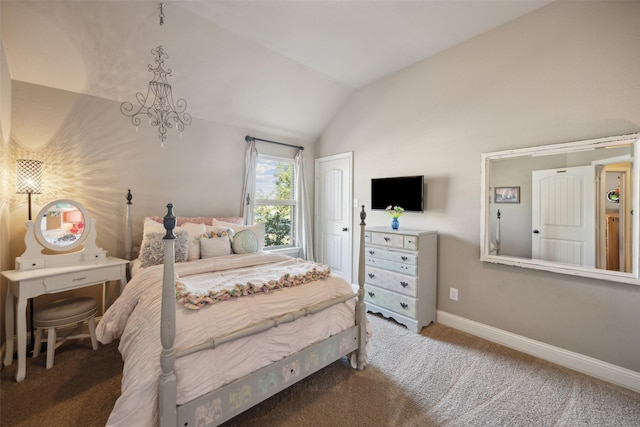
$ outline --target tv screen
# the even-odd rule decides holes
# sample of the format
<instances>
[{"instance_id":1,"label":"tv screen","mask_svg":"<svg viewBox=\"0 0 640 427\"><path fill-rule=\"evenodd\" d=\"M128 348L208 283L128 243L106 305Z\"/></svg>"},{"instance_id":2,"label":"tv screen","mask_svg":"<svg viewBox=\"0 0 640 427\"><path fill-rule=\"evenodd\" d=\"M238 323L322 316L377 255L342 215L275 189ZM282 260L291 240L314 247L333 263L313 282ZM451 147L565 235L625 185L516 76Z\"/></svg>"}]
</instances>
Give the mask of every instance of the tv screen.
<instances>
[{"instance_id":1,"label":"tv screen","mask_svg":"<svg viewBox=\"0 0 640 427\"><path fill-rule=\"evenodd\" d=\"M405 209L405 211L423 212L423 198L424 176L419 176L394 177L384 178L373 178L371 181L371 198L372 204L371 208L375 210L385 209L389 206L399 206Z\"/></svg>"}]
</instances>

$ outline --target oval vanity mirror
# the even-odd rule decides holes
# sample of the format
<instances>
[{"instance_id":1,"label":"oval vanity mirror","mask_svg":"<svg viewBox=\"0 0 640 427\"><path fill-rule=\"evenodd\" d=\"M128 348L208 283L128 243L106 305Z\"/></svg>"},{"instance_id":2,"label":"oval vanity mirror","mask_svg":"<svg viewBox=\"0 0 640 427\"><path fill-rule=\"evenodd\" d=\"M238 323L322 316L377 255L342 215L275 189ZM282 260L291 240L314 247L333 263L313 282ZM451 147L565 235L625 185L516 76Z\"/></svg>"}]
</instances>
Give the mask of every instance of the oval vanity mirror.
<instances>
[{"instance_id":1,"label":"oval vanity mirror","mask_svg":"<svg viewBox=\"0 0 640 427\"><path fill-rule=\"evenodd\" d=\"M620 136L487 153L482 156L482 215L481 257L482 261L635 284L640 284L640 225L637 213L640 202L640 172L636 162L640 146L640 134Z\"/></svg>"},{"instance_id":2,"label":"oval vanity mirror","mask_svg":"<svg viewBox=\"0 0 640 427\"><path fill-rule=\"evenodd\" d=\"M41 245L50 250L57 252L67 252L81 246L86 239L90 231L91 223L87 212L83 206L72 200L64 199L60 199L51 202L44 206L39 212L34 225L36 238Z\"/></svg>"}]
</instances>

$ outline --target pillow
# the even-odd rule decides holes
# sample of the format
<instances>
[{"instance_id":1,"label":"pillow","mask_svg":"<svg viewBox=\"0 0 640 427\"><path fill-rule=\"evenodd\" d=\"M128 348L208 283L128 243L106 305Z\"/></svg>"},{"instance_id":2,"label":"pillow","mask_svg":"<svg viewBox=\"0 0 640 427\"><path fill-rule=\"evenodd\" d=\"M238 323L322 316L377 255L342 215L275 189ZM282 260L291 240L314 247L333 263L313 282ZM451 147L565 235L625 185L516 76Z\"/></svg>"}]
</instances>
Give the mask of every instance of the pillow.
<instances>
[{"instance_id":1,"label":"pillow","mask_svg":"<svg viewBox=\"0 0 640 427\"><path fill-rule=\"evenodd\" d=\"M195 223L208 225L212 225L213 218L207 217L193 217L177 216L177 226L181 226L183 224L187 222L191 223ZM217 220L240 225L244 223L243 217L216 217ZM154 221L162 224L164 218L159 216L152 216L148 217Z\"/></svg>"},{"instance_id":2,"label":"pillow","mask_svg":"<svg viewBox=\"0 0 640 427\"><path fill-rule=\"evenodd\" d=\"M144 241L139 258L142 267L146 267L164 263L164 237L167 232L152 232L145 235ZM176 237L175 246L175 262L183 262L187 261L189 248L189 237L187 231L178 231L174 233Z\"/></svg>"},{"instance_id":3,"label":"pillow","mask_svg":"<svg viewBox=\"0 0 640 427\"><path fill-rule=\"evenodd\" d=\"M210 238L215 236L220 237L224 235L228 235L231 240L234 233L235 232L231 228L223 226L205 226L205 231L206 235Z\"/></svg>"},{"instance_id":4,"label":"pillow","mask_svg":"<svg viewBox=\"0 0 640 427\"><path fill-rule=\"evenodd\" d=\"M176 218L177 222L176 226L181 226L185 223L193 223L198 224L211 225L212 219L207 217L195 217L177 216ZM163 217L157 216L151 216L150 219L154 221L162 224L164 219Z\"/></svg>"},{"instance_id":5,"label":"pillow","mask_svg":"<svg viewBox=\"0 0 640 427\"><path fill-rule=\"evenodd\" d=\"M256 234L252 230L246 229L238 232L234 234L231 246L234 253L239 254L253 253L258 252L258 240Z\"/></svg>"},{"instance_id":6,"label":"pillow","mask_svg":"<svg viewBox=\"0 0 640 427\"><path fill-rule=\"evenodd\" d=\"M188 261L200 259L200 239L206 231L206 227L204 224L190 223L185 223L175 229L178 230L182 230L187 232L189 236L189 250Z\"/></svg>"},{"instance_id":7,"label":"pillow","mask_svg":"<svg viewBox=\"0 0 640 427\"><path fill-rule=\"evenodd\" d=\"M244 218L242 217L217 217L212 219L211 225L213 221L224 222L240 225L244 225Z\"/></svg>"},{"instance_id":8,"label":"pillow","mask_svg":"<svg viewBox=\"0 0 640 427\"><path fill-rule=\"evenodd\" d=\"M258 243L258 252L262 252L264 247L265 233L265 227L264 223L258 223L254 225L250 226L245 225L241 225L219 221L214 218L213 221L213 226L223 226L231 228L235 233L237 233L243 230L249 230L253 231L257 239Z\"/></svg>"},{"instance_id":9,"label":"pillow","mask_svg":"<svg viewBox=\"0 0 640 427\"><path fill-rule=\"evenodd\" d=\"M186 231L188 235L189 251L187 260L190 261L195 260L200 258L200 248L199 239L205 232L205 224L183 223L182 225L174 229L174 235L179 231ZM148 217L144 219L143 236L143 241L140 247L144 247L147 234L152 233L160 233L167 234L163 224L164 223L159 223L154 220L153 217Z\"/></svg>"},{"instance_id":10,"label":"pillow","mask_svg":"<svg viewBox=\"0 0 640 427\"><path fill-rule=\"evenodd\" d=\"M201 257L202 259L214 257L231 254L231 248L230 243L229 236L225 234L225 235L219 237L214 235L214 237L210 238L204 237L200 239Z\"/></svg>"}]
</instances>

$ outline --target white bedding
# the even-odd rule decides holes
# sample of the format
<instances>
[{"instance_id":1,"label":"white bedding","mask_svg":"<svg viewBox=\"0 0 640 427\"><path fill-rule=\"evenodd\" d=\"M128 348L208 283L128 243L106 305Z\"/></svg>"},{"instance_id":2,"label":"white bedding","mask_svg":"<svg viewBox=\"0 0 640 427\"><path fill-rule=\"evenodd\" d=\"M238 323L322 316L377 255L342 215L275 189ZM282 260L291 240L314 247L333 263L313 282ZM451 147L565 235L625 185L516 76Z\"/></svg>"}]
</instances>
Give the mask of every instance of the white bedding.
<instances>
[{"instance_id":1,"label":"white bedding","mask_svg":"<svg viewBox=\"0 0 640 427\"><path fill-rule=\"evenodd\" d=\"M124 361L122 392L106 425L121 426L157 426L157 391L159 378L161 286L163 266L159 265L140 270L127 285L123 293L106 312L97 328L98 339L104 344L120 338L119 348ZM239 340L176 360L175 368L178 381L177 403L184 403L352 326L355 322L355 298L321 312L278 327L257 335ZM244 328L257 322L326 300L353 293L351 286L341 278L332 277L291 288L274 290L269 292L245 296L207 306L197 311L189 310L177 304L175 349L179 350L198 343L206 339ZM240 268L288 260L288 256L262 253L223 256L176 264L176 274L181 277L222 269Z\"/></svg>"}]
</instances>

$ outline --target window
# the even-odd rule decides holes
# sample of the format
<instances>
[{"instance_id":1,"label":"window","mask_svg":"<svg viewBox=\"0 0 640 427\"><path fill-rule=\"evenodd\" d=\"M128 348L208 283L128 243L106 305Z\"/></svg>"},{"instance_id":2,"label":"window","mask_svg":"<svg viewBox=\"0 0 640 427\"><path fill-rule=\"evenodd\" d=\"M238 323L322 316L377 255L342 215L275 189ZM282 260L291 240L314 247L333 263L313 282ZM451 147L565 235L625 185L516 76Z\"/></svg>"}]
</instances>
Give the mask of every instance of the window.
<instances>
[{"instance_id":1,"label":"window","mask_svg":"<svg viewBox=\"0 0 640 427\"><path fill-rule=\"evenodd\" d=\"M256 167L256 178L254 200L254 223L265 223L265 247L290 247L295 246L295 221L297 205L295 186L296 167L294 159L283 158L265 155L258 155Z\"/></svg>"}]
</instances>

